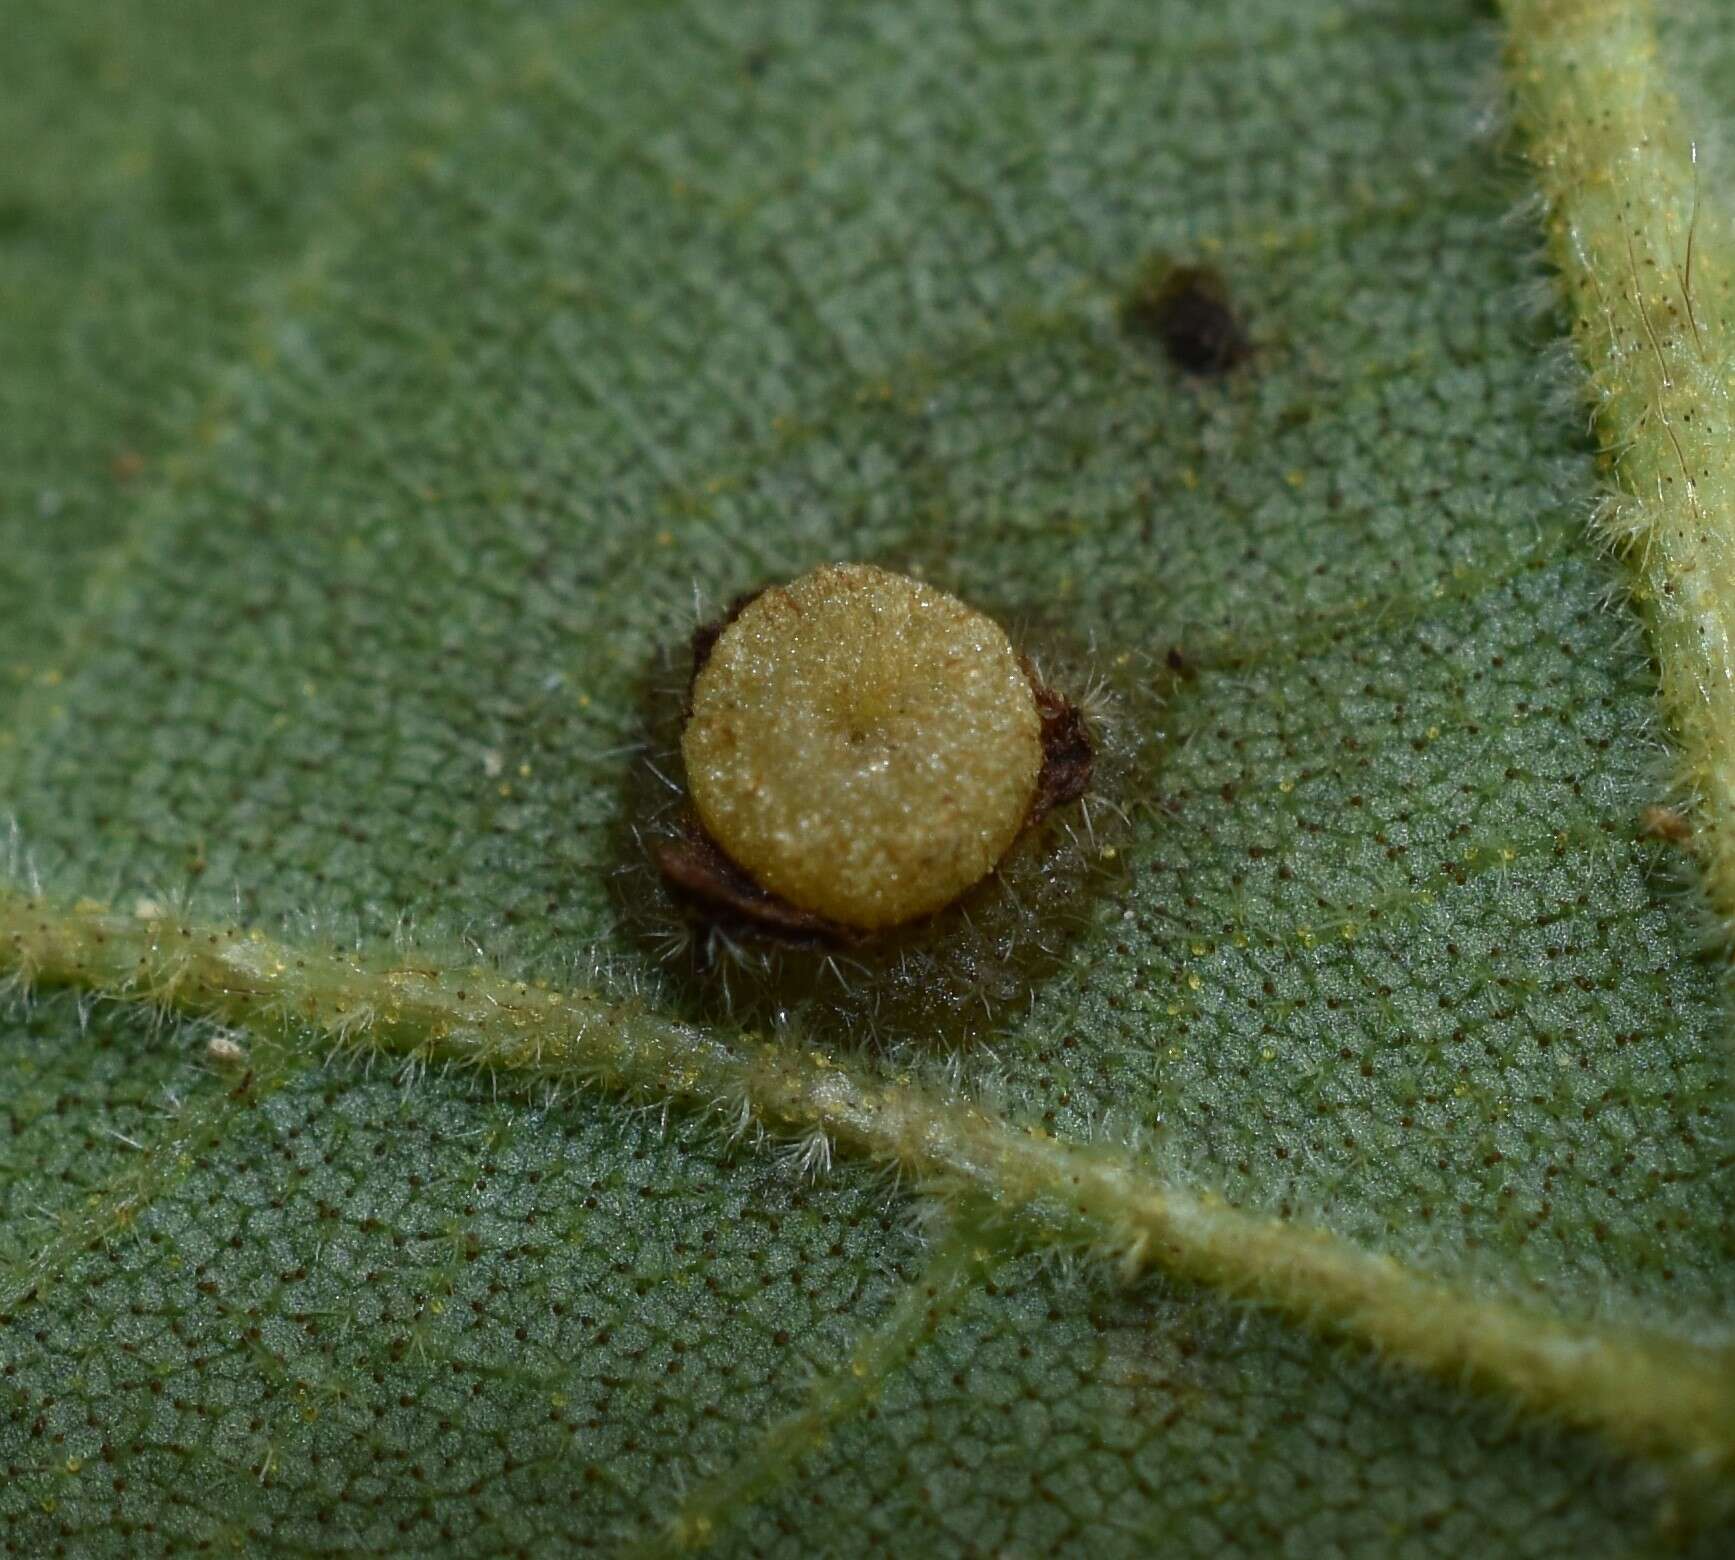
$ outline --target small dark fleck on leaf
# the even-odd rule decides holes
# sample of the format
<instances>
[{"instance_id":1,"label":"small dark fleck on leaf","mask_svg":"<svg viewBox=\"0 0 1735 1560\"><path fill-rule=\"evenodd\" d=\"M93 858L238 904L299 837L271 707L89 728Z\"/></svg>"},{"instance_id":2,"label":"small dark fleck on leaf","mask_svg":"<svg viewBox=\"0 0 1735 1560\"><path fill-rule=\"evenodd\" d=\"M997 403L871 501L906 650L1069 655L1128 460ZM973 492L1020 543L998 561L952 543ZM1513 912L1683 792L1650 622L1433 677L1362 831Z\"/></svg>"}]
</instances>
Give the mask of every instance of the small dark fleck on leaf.
<instances>
[{"instance_id":1,"label":"small dark fleck on leaf","mask_svg":"<svg viewBox=\"0 0 1735 1560\"><path fill-rule=\"evenodd\" d=\"M1157 339L1177 366L1196 375L1215 375L1227 372L1249 357L1252 344L1233 308L1226 285L1215 271L1199 266L1174 264L1160 257L1145 263L1122 307L1122 321L1129 332Z\"/></svg>"}]
</instances>

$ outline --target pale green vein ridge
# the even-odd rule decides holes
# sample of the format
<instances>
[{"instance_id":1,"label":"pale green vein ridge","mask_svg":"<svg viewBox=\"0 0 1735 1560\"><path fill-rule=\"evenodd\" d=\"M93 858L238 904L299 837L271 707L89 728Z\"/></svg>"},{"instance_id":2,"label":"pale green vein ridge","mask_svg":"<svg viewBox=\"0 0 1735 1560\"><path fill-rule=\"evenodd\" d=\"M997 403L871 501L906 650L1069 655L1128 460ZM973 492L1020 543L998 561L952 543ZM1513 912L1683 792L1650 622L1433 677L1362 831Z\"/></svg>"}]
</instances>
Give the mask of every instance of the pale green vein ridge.
<instances>
[{"instance_id":1,"label":"pale green vein ridge","mask_svg":"<svg viewBox=\"0 0 1735 1560\"><path fill-rule=\"evenodd\" d=\"M1548 207L1547 236L1564 292L1609 475L1619 490L1600 508L1600 528L1633 563L1634 591L1649 620L1661 673L1663 699L1679 742L1681 786L1694 818L1706 892L1726 931L1735 930L1735 373L1735 263L1728 214L1701 184L1697 147L1660 64L1652 7L1643 0L1507 0L1510 75L1519 121Z\"/></svg>"},{"instance_id":2,"label":"pale green vein ridge","mask_svg":"<svg viewBox=\"0 0 1735 1560\"><path fill-rule=\"evenodd\" d=\"M988 1210L1010 1236L1039 1247L1074 1246L1114 1257L1129 1275L1152 1266L1273 1309L1448 1382L1496 1392L1535 1414L1601 1432L1617 1445L1711 1479L1735 1472L1735 1352L1729 1345L1576 1324L1528 1306L1474 1294L1317 1229L1237 1208L1215 1195L1163 1182L1122 1144L1078 1144L1012 1121L978 1101L864 1073L824 1051L746 1036L736 1042L600 993L506 979L486 969L446 970L424 959L398 965L293 947L258 932L196 924L163 913L128 914L85 900L68 908L0 887L0 967L28 984L69 985L211 1017L264 1032L404 1056L413 1064L444 1062L511 1071L717 1111L739 1127L807 1141L814 1161L846 1149L908 1176L937 1195Z\"/></svg>"},{"instance_id":3,"label":"pale green vein ridge","mask_svg":"<svg viewBox=\"0 0 1735 1560\"><path fill-rule=\"evenodd\" d=\"M888 1377L924 1343L970 1291L996 1253L982 1231L967 1224L940 1237L924 1266L882 1321L862 1335L841 1367L816 1377L802 1406L775 1420L743 1458L692 1487L659 1529L626 1548L626 1554L648 1557L674 1555L706 1549L721 1538L736 1517L793 1477L806 1457L822 1449L838 1424L870 1405L884 1389Z\"/></svg>"}]
</instances>

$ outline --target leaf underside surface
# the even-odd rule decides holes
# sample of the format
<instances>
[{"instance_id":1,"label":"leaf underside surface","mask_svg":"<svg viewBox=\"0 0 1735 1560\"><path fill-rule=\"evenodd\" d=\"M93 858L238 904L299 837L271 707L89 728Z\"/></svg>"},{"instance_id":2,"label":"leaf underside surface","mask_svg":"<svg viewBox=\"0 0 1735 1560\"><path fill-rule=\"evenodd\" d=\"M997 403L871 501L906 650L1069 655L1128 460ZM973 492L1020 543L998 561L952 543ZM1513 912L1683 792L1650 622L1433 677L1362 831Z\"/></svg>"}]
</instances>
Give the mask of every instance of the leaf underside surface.
<instances>
[{"instance_id":1,"label":"leaf underside surface","mask_svg":"<svg viewBox=\"0 0 1735 1560\"><path fill-rule=\"evenodd\" d=\"M0 606L0 807L17 825L9 877L57 897L261 930L277 944L612 993L683 1018L689 996L620 920L621 800L647 681L707 608L828 559L895 560L1140 689L1163 756L1063 962L989 1040L961 1054L827 1036L846 1065L895 1089L975 1091L1062 1139L1115 1142L1161 1179L1338 1234L1461 1289L1584 1324L1719 1347L1732 1323L1727 1012L1675 848L1640 829L1664 783L1653 664L1584 525L1598 472L1564 369L1535 226L1509 218L1527 187L1496 130L1499 38L1477 5L659 5L369 0L35 8L0 4ZM492 1074L368 1066L295 1041L292 958L279 1033L43 990L0 1014L0 1519L16 1552L495 1552L714 1546L720 1552L1569 1554L1725 1549L1723 1508L1615 1445L1192 1283L1021 1249L995 1221L840 1154L825 1172L709 1117ZM1123 297L1155 253L1212 266L1249 324L1253 356L1223 378L1189 378L1122 318ZM1735 24L1708 6L1668 24L1691 106L1713 102Z\"/></svg>"}]
</instances>

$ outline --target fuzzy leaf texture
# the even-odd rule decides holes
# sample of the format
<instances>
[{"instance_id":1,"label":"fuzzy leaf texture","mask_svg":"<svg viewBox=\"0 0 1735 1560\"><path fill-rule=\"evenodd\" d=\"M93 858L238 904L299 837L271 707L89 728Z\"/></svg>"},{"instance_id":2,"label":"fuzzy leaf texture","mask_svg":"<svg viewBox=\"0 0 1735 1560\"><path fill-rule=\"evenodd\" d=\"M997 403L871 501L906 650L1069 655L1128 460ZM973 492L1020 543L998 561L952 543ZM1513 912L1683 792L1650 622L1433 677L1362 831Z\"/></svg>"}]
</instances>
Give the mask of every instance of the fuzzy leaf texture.
<instances>
[{"instance_id":1,"label":"fuzzy leaf texture","mask_svg":"<svg viewBox=\"0 0 1735 1560\"><path fill-rule=\"evenodd\" d=\"M1586 520L1603 482L1502 98L1500 31L1474 4L647 4L350 0L0 5L0 808L15 824L0 914L0 1502L7 1552L966 1554L1726 1554L1733 1427L1728 1018L1683 848L1641 822L1671 792L1656 663ZM620 927L621 801L646 671L693 627L692 607L839 557L896 560L1138 685L1179 645L1191 670L1153 707L1162 758L1063 962L986 1041L955 1054L699 1023L655 957ZM1155 253L1212 266L1247 319L1253 355L1224 377L1187 377L1122 312ZM1665 16L1658 62L1699 142L1711 201L1735 23L1710 3Z\"/></svg>"}]
</instances>

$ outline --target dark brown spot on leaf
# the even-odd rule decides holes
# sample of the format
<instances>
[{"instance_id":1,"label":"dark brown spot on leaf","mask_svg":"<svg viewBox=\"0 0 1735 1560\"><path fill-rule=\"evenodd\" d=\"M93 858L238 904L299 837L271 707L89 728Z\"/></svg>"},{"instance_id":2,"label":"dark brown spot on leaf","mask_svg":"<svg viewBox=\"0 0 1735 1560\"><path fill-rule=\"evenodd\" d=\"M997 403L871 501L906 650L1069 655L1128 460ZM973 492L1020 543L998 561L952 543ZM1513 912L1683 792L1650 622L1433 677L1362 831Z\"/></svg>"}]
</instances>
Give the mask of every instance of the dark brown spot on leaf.
<instances>
[{"instance_id":1,"label":"dark brown spot on leaf","mask_svg":"<svg viewBox=\"0 0 1735 1560\"><path fill-rule=\"evenodd\" d=\"M1252 346L1221 277L1209 268L1153 260L1141 272L1122 308L1122 320L1128 330L1158 340L1171 360L1188 372L1199 375L1221 375L1249 357Z\"/></svg>"}]
</instances>

